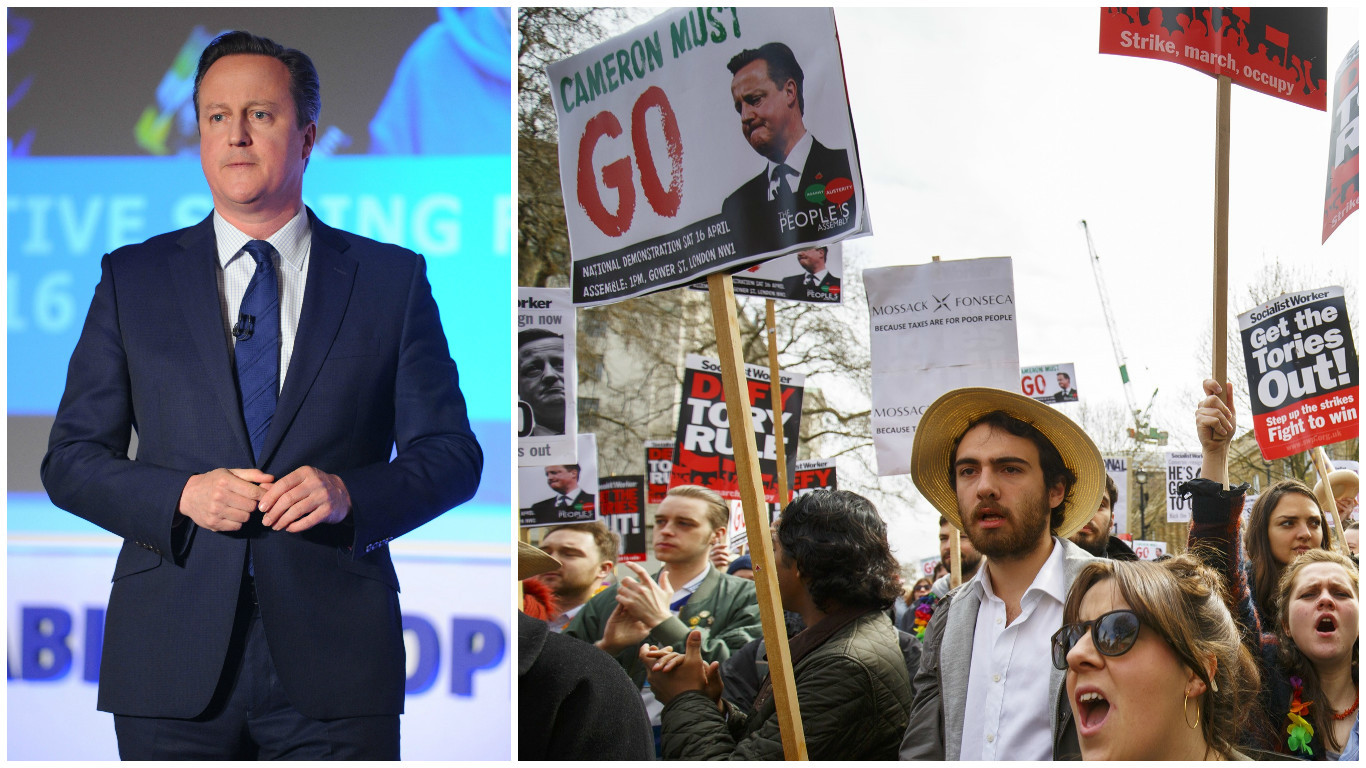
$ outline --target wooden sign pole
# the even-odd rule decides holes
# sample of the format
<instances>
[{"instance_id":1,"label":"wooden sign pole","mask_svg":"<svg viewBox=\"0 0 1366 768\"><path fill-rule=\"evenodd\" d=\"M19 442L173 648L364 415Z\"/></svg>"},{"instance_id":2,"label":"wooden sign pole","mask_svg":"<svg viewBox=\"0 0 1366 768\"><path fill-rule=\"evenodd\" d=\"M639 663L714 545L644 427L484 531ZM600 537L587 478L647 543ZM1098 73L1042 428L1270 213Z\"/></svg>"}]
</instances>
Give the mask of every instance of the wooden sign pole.
<instances>
[{"instance_id":1,"label":"wooden sign pole","mask_svg":"<svg viewBox=\"0 0 1366 768\"><path fill-rule=\"evenodd\" d=\"M1331 485L1329 477L1332 467L1322 447L1316 447L1310 453L1310 458L1321 481L1323 490L1319 500L1320 505L1331 514L1337 534L1337 542L1342 553L1350 557L1351 553L1345 537L1342 519L1336 503L1336 497Z\"/></svg>"},{"instance_id":2,"label":"wooden sign pole","mask_svg":"<svg viewBox=\"0 0 1366 768\"><path fill-rule=\"evenodd\" d=\"M951 547L950 588L956 588L962 583L961 532L956 528L952 528L950 533L951 541Z\"/></svg>"},{"instance_id":3,"label":"wooden sign pole","mask_svg":"<svg viewBox=\"0 0 1366 768\"><path fill-rule=\"evenodd\" d=\"M1228 247L1230 148L1231 98L1231 79L1224 74L1217 77L1215 171L1214 275L1213 286L1213 366L1212 377L1224 390L1222 398L1227 405L1233 394L1227 390L1227 339ZM1222 483L1224 490L1229 487L1227 477Z\"/></svg>"},{"instance_id":4,"label":"wooden sign pole","mask_svg":"<svg viewBox=\"0 0 1366 768\"><path fill-rule=\"evenodd\" d=\"M780 372L778 358L774 299L766 299L766 331L769 361L771 409L773 413L776 448L777 478L779 511L784 510L790 498L788 485L783 418L784 409L781 395Z\"/></svg>"},{"instance_id":5,"label":"wooden sign pole","mask_svg":"<svg viewBox=\"0 0 1366 768\"><path fill-rule=\"evenodd\" d=\"M807 754L776 574L770 529L760 470L738 328L736 305L731 275L722 273L708 275L709 293L722 372L722 380L737 471L737 478L747 527L756 588L777 714L785 758L789 760L806 760Z\"/></svg>"}]
</instances>

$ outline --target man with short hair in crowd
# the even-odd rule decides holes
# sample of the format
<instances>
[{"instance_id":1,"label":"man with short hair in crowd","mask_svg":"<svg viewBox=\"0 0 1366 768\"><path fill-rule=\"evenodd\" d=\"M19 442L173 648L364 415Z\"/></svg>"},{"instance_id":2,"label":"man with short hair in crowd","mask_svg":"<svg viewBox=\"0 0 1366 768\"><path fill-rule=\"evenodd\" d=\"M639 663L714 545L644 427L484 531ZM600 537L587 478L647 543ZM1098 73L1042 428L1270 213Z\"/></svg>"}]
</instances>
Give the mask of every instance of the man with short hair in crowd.
<instances>
[{"instance_id":1,"label":"man with short hair in crowd","mask_svg":"<svg viewBox=\"0 0 1366 768\"><path fill-rule=\"evenodd\" d=\"M1105 475L1106 493L1102 495L1097 510L1088 523L1070 537L1071 541L1096 557L1125 561L1135 561L1139 558L1124 541L1110 534L1113 527L1113 509L1118 499L1118 489L1113 479L1107 474Z\"/></svg>"},{"instance_id":2,"label":"man with short hair in crowd","mask_svg":"<svg viewBox=\"0 0 1366 768\"><path fill-rule=\"evenodd\" d=\"M953 527L942 514L939 520L939 549L941 556L941 561L950 572L935 581L930 592L937 598L945 595L951 590L951 545ZM975 576L983 559L981 554L974 548L968 536L960 535L961 583L966 583Z\"/></svg>"},{"instance_id":3,"label":"man with short hair in crowd","mask_svg":"<svg viewBox=\"0 0 1366 768\"><path fill-rule=\"evenodd\" d=\"M632 682L617 663L595 652L580 640L552 633L544 622L519 611L517 655L518 689L518 758L529 761L556 760L650 760L654 755L647 715ZM558 561L529 544L518 541L518 579L532 584L532 577L556 569Z\"/></svg>"},{"instance_id":4,"label":"man with short hair in crowd","mask_svg":"<svg viewBox=\"0 0 1366 768\"><path fill-rule=\"evenodd\" d=\"M973 579L943 599L930 619L914 684L916 696L899 756L912 760L1045 760L1080 755L1075 727L1063 684L1065 675L1051 665L1051 636L1061 627L1063 604L1069 587L1091 555L1065 539L1090 520L1103 488L1104 467L1099 452L1081 428L1054 408L1019 394L985 387L951 390L926 409L917 430L911 461L912 478L920 491L953 524L963 530L986 560Z\"/></svg>"},{"instance_id":5,"label":"man with short hair in crowd","mask_svg":"<svg viewBox=\"0 0 1366 768\"><path fill-rule=\"evenodd\" d=\"M774 568L783 607L800 613L807 628L790 640L794 680L808 756L812 760L888 760L896 755L912 702L909 671L887 611L900 594L899 566L887 543L886 526L869 500L847 491L817 491L797 497L784 511L774 533ZM775 760L784 758L771 682L766 679L748 713L723 698L718 664L706 664L700 652L700 635L692 633L683 652L641 648L640 659L651 664L649 676L657 697L663 703L663 755L668 760Z\"/></svg>"},{"instance_id":6,"label":"man with short hair in crowd","mask_svg":"<svg viewBox=\"0 0 1366 768\"><path fill-rule=\"evenodd\" d=\"M537 578L552 590L558 612L548 623L552 632L562 632L590 598L599 591L607 578L613 571L619 547L619 537L602 523L596 521L553 527L542 539L540 548L559 562L559 567L541 574Z\"/></svg>"},{"instance_id":7,"label":"man with short hair in crowd","mask_svg":"<svg viewBox=\"0 0 1366 768\"><path fill-rule=\"evenodd\" d=\"M638 686L646 684L646 670L635 654L641 643L682 648L690 628L701 631L701 655L708 661L720 661L762 633L754 583L719 571L708 559L712 546L725 535L730 510L718 493L696 485L673 486L654 513L653 554L664 566L654 576L633 561L624 564L635 575L624 574L620 582L593 597L570 623L565 633L590 642L618 659ZM647 687L642 693L653 725L658 726L661 706Z\"/></svg>"}]
</instances>

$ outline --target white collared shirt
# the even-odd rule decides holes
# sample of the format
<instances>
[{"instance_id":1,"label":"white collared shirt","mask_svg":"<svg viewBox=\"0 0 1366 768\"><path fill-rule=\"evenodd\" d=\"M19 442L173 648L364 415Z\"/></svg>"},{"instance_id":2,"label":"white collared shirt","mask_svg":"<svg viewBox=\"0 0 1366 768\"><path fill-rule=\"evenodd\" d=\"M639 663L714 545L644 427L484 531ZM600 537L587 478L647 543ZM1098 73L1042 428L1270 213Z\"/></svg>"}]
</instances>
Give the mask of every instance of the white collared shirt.
<instances>
[{"instance_id":1,"label":"white collared shirt","mask_svg":"<svg viewBox=\"0 0 1366 768\"><path fill-rule=\"evenodd\" d=\"M790 177L788 182L796 194L800 196L801 191L798 187L813 141L812 134L808 130L783 160L783 163L795 170L796 174L795 178ZM775 199L776 185L773 179L773 174L778 165L769 160L766 167L766 178L770 180L767 196L767 200L771 201Z\"/></svg>"},{"instance_id":2,"label":"white collared shirt","mask_svg":"<svg viewBox=\"0 0 1366 768\"><path fill-rule=\"evenodd\" d=\"M282 392L292 354L292 350L297 332L306 284L308 264L311 252L311 226L305 207L301 205L298 213L275 233L265 239L277 252L278 258L274 259L279 279L281 336L279 388ZM214 210L213 219L219 268L218 273L219 296L225 335L231 348L236 346L232 331L244 295L256 268L254 259L241 248L253 238L239 230Z\"/></svg>"},{"instance_id":3,"label":"white collared shirt","mask_svg":"<svg viewBox=\"0 0 1366 768\"><path fill-rule=\"evenodd\" d=\"M573 619L582 609L586 603L585 602L571 608L550 619L547 623L551 632L558 633L562 633Z\"/></svg>"},{"instance_id":4,"label":"white collared shirt","mask_svg":"<svg viewBox=\"0 0 1366 768\"><path fill-rule=\"evenodd\" d=\"M1067 587L1062 543L1054 536L1051 553L1020 600L1021 613L1007 627L1005 602L992 591L989 574L992 565L989 558L966 588L979 591L981 599L975 629L960 753L960 760L1051 760L1053 739L1050 713L1054 705L1050 689L1052 668L1050 640L1061 625Z\"/></svg>"}]
</instances>

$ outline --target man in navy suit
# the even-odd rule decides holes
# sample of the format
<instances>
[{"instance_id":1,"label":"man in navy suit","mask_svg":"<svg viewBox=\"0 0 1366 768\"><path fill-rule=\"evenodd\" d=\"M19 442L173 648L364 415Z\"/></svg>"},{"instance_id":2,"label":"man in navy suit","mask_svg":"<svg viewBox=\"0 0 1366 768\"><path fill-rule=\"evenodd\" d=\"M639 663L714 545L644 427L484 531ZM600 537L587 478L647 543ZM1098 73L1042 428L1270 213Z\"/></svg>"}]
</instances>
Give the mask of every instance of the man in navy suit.
<instances>
[{"instance_id":1,"label":"man in navy suit","mask_svg":"<svg viewBox=\"0 0 1366 768\"><path fill-rule=\"evenodd\" d=\"M750 146L768 161L764 170L726 198L721 212L736 237L737 248L745 255L790 250L798 243L820 240L854 228L859 222L847 151L825 148L804 128L804 75L789 46L777 41L738 53L726 65L733 76L731 90L743 133Z\"/></svg>"},{"instance_id":2,"label":"man in navy suit","mask_svg":"<svg viewBox=\"0 0 1366 768\"><path fill-rule=\"evenodd\" d=\"M800 251L797 255L798 264L803 268L803 274L789 276L782 279L785 296L790 299L812 302L839 302L840 279L829 272L826 267L828 249L822 246Z\"/></svg>"},{"instance_id":3,"label":"man in navy suit","mask_svg":"<svg viewBox=\"0 0 1366 768\"><path fill-rule=\"evenodd\" d=\"M201 159L215 209L201 224L108 253L77 348L41 470L52 502L125 539L116 565L104 632L98 709L114 713L121 756L126 759L295 758L397 759L405 680L404 647L395 573L386 543L472 497L484 460L473 434L420 255L329 228L301 203L302 176L314 144L320 99L317 74L308 56L243 31L215 38L201 56L194 85ZM135 459L128 456L132 429L139 435Z\"/></svg>"}]
</instances>

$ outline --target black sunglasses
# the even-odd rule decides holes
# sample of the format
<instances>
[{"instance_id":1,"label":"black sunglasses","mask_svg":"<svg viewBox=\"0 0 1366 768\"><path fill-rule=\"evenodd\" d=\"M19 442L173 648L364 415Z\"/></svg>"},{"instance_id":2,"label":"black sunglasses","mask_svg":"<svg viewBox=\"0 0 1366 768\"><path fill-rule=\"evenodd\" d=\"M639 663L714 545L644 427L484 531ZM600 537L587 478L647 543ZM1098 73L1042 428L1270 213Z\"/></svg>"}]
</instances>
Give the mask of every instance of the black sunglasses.
<instances>
[{"instance_id":1,"label":"black sunglasses","mask_svg":"<svg viewBox=\"0 0 1366 768\"><path fill-rule=\"evenodd\" d=\"M1052 659L1053 665L1060 670L1067 670L1067 654L1089 629L1094 647L1103 655L1113 657L1123 655L1132 648L1139 634L1140 618L1132 610L1122 609L1106 613L1093 620L1065 625L1051 637Z\"/></svg>"}]
</instances>

